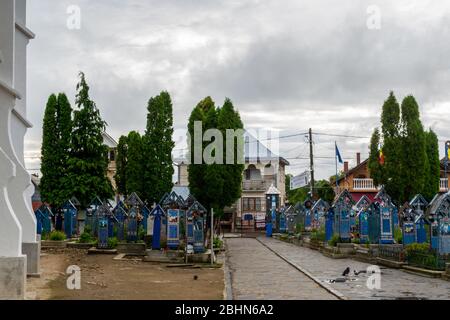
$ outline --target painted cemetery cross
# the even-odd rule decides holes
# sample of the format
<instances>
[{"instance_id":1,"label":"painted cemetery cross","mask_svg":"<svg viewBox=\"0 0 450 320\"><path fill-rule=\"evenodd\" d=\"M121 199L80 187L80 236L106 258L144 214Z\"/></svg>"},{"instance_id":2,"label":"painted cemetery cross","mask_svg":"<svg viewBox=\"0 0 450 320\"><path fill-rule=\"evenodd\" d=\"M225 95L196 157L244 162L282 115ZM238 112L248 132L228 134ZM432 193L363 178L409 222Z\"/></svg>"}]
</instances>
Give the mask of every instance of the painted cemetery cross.
<instances>
[{"instance_id":1,"label":"painted cemetery cross","mask_svg":"<svg viewBox=\"0 0 450 320\"><path fill-rule=\"evenodd\" d=\"M92 235L96 235L97 233L97 211L99 207L103 205L103 202L97 197L95 197L91 202L86 211L85 224L85 228L89 229Z\"/></svg>"},{"instance_id":2,"label":"painted cemetery cross","mask_svg":"<svg viewBox=\"0 0 450 320\"><path fill-rule=\"evenodd\" d=\"M109 230L110 216L112 215L110 207L108 204L103 204L98 208L97 213L97 222L98 242L97 247L100 249L107 249L108 247Z\"/></svg>"},{"instance_id":3,"label":"painted cemetery cross","mask_svg":"<svg viewBox=\"0 0 450 320\"><path fill-rule=\"evenodd\" d=\"M77 235L77 219L78 211L75 205L69 200L62 206L63 215L64 219L64 231L66 235L67 238L69 239Z\"/></svg>"},{"instance_id":4,"label":"painted cemetery cross","mask_svg":"<svg viewBox=\"0 0 450 320\"><path fill-rule=\"evenodd\" d=\"M312 228L318 230L323 226L325 226L325 216L329 209L329 204L325 201L321 199L319 199L314 205L312 209L312 219L313 217L312 224Z\"/></svg>"},{"instance_id":5,"label":"painted cemetery cross","mask_svg":"<svg viewBox=\"0 0 450 320\"><path fill-rule=\"evenodd\" d=\"M144 204L143 202L136 193L132 193L129 197L125 202L130 208L128 213L127 234L127 240L131 242L136 242L138 239L138 222L141 218L141 211Z\"/></svg>"},{"instance_id":6,"label":"painted cemetery cross","mask_svg":"<svg viewBox=\"0 0 450 320\"><path fill-rule=\"evenodd\" d=\"M169 249L178 249L180 242L180 220L184 213L182 209L185 205L183 199L174 192L172 192L169 196L165 197L162 206L167 209L167 245Z\"/></svg>"},{"instance_id":7,"label":"painted cemetery cross","mask_svg":"<svg viewBox=\"0 0 450 320\"><path fill-rule=\"evenodd\" d=\"M412 211L412 220L414 231L414 241L417 243L425 243L427 240L425 225L429 223L425 217L425 212L429 204L422 195L418 194L420 195L416 195L410 203L410 207Z\"/></svg>"},{"instance_id":8,"label":"painted cemetery cross","mask_svg":"<svg viewBox=\"0 0 450 320\"><path fill-rule=\"evenodd\" d=\"M437 250L439 254L443 255L446 254L450 254L450 193L441 195L437 194L432 201L429 208L428 216L431 223L431 244L433 249Z\"/></svg>"},{"instance_id":9,"label":"painted cemetery cross","mask_svg":"<svg viewBox=\"0 0 450 320\"><path fill-rule=\"evenodd\" d=\"M128 216L125 208L125 204L121 201L119 201L115 208L114 207L113 213L117 220L117 229L116 227L117 233L117 238L120 242L121 241L125 239L125 228L124 228L127 217Z\"/></svg>"},{"instance_id":10,"label":"painted cemetery cross","mask_svg":"<svg viewBox=\"0 0 450 320\"><path fill-rule=\"evenodd\" d=\"M205 252L204 239L204 228L205 220L204 218L207 211L199 202L195 201L193 205L188 209L188 217L190 216L192 219L192 228L193 226L192 235L192 243L189 243L189 237L188 239L188 243L193 245L194 253L201 253Z\"/></svg>"},{"instance_id":11,"label":"painted cemetery cross","mask_svg":"<svg viewBox=\"0 0 450 320\"><path fill-rule=\"evenodd\" d=\"M395 205L393 203L390 196L386 192L383 187L376 196L375 200L377 203L380 216L380 244L394 244L394 224L393 217L395 209Z\"/></svg>"},{"instance_id":12,"label":"painted cemetery cross","mask_svg":"<svg viewBox=\"0 0 450 320\"><path fill-rule=\"evenodd\" d=\"M41 235L44 234L49 234L52 230L52 217L54 217L53 213L49 207L45 205L43 205L38 209L36 210L35 214L37 222L37 234Z\"/></svg>"},{"instance_id":13,"label":"painted cemetery cross","mask_svg":"<svg viewBox=\"0 0 450 320\"><path fill-rule=\"evenodd\" d=\"M371 211L372 204L369 198L365 194L357 203L355 206L356 213L356 217L358 221L359 237L361 243L364 244L369 242L369 218Z\"/></svg>"},{"instance_id":14,"label":"painted cemetery cross","mask_svg":"<svg viewBox=\"0 0 450 320\"><path fill-rule=\"evenodd\" d=\"M335 216L335 225L337 222L337 230L336 230L339 234L341 241L350 241L351 237L350 232L350 216L352 208L355 203L351 195L348 190L345 190L337 197L333 205L334 212Z\"/></svg>"},{"instance_id":15,"label":"painted cemetery cross","mask_svg":"<svg viewBox=\"0 0 450 320\"><path fill-rule=\"evenodd\" d=\"M150 215L153 220L153 227L152 246L152 250L160 250L161 248L161 232L162 218L166 215L163 209L160 205L158 205L151 211Z\"/></svg>"}]
</instances>

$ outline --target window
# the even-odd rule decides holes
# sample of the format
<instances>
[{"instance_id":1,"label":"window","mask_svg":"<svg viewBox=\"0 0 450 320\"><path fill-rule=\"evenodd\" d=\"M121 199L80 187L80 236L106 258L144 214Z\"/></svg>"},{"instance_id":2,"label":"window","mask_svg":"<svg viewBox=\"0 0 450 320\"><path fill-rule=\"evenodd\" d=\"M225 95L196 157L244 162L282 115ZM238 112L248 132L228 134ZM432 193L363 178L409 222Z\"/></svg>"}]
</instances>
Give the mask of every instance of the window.
<instances>
[{"instance_id":1,"label":"window","mask_svg":"<svg viewBox=\"0 0 450 320\"><path fill-rule=\"evenodd\" d=\"M261 198L243 198L243 211L250 212L256 212L261 211L262 205Z\"/></svg>"},{"instance_id":2,"label":"window","mask_svg":"<svg viewBox=\"0 0 450 320\"><path fill-rule=\"evenodd\" d=\"M115 150L110 150L109 153L109 161L115 161Z\"/></svg>"}]
</instances>

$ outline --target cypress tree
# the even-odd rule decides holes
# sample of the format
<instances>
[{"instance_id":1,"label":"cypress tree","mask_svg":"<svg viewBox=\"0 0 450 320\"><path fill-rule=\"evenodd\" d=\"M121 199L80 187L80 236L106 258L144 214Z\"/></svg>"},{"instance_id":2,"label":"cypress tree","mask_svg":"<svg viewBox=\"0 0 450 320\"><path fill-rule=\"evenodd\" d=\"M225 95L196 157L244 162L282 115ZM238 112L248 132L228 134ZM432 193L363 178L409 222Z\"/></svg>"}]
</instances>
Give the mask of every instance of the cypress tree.
<instances>
[{"instance_id":1,"label":"cypress tree","mask_svg":"<svg viewBox=\"0 0 450 320\"><path fill-rule=\"evenodd\" d=\"M44 115L43 124L43 138L41 150L41 170L42 176L40 184L40 190L43 201L53 205L57 205L59 201L57 193L60 175L58 171L59 164L58 153L57 154L58 146L57 122L56 118L57 108L57 97L53 93L48 99Z\"/></svg>"},{"instance_id":2,"label":"cypress tree","mask_svg":"<svg viewBox=\"0 0 450 320\"><path fill-rule=\"evenodd\" d=\"M401 162L401 149L398 147L401 145L400 126L400 107L393 92L392 91L383 106L381 121L382 125L383 144L382 148L385 159L385 163L383 168L382 181L381 181L392 198L397 200L401 200L403 192L402 188L402 171L400 166Z\"/></svg>"},{"instance_id":3,"label":"cypress tree","mask_svg":"<svg viewBox=\"0 0 450 320\"><path fill-rule=\"evenodd\" d=\"M117 151L116 166L116 174L114 177L116 184L118 193L126 197L128 196L127 183L127 174L126 176L128 146L127 145L127 136L120 136L118 143Z\"/></svg>"},{"instance_id":4,"label":"cypress tree","mask_svg":"<svg viewBox=\"0 0 450 320\"><path fill-rule=\"evenodd\" d=\"M172 152L175 144L172 139L173 132L173 109L170 95L166 92L161 92L160 95L151 98L148 103L147 127L143 141L143 148L145 163L143 175L144 180L142 196L149 203L158 202L164 194L172 189L173 185L173 177L174 171L172 159Z\"/></svg>"},{"instance_id":5,"label":"cypress tree","mask_svg":"<svg viewBox=\"0 0 450 320\"><path fill-rule=\"evenodd\" d=\"M426 174L424 187L423 194L425 198L430 202L439 191L440 185L440 166L439 149L439 145L438 138L434 131L430 129L429 131L425 133L426 155L427 153L426 162Z\"/></svg>"},{"instance_id":6,"label":"cypress tree","mask_svg":"<svg viewBox=\"0 0 450 320\"><path fill-rule=\"evenodd\" d=\"M368 165L371 178L374 180L374 183L377 187L383 183L383 167L380 163L380 139L381 139L379 130L380 129L376 128L372 136L370 144L370 148L369 161Z\"/></svg>"},{"instance_id":7,"label":"cypress tree","mask_svg":"<svg viewBox=\"0 0 450 320\"><path fill-rule=\"evenodd\" d=\"M418 104L413 96L407 96L402 103L402 137L401 150L402 154L401 159L401 174L402 172L401 186L403 189L403 196L399 199L403 202L409 200L417 194L422 192L424 189L426 177L426 171L425 173L427 157L425 141L425 136L423 126L420 120L420 116Z\"/></svg>"},{"instance_id":8,"label":"cypress tree","mask_svg":"<svg viewBox=\"0 0 450 320\"><path fill-rule=\"evenodd\" d=\"M205 206L209 210L211 207L210 198L210 194L205 192L208 181L207 172L207 166L204 161L203 156L203 151L207 143L203 143L203 141L195 141L197 143L202 144L201 153L201 163L194 163L195 157L194 134L194 126L197 121L201 123L202 133L203 133L208 129L206 125L206 116L211 109L215 109L215 105L211 97L206 97L204 100L200 101L196 107L193 110L190 116L188 124L188 131L189 157L190 163L188 167L189 177L189 185L191 194L195 196L197 200ZM212 176L211 172L208 176Z\"/></svg>"},{"instance_id":9,"label":"cypress tree","mask_svg":"<svg viewBox=\"0 0 450 320\"><path fill-rule=\"evenodd\" d=\"M63 179L66 174L70 147L70 140L72 124L71 117L72 109L68 100L65 94L60 93L57 98L53 93L49 98L44 117L42 153L42 166L41 170L43 175L40 187L42 196L45 202L49 203L54 207L60 205L68 199L62 189Z\"/></svg>"},{"instance_id":10,"label":"cypress tree","mask_svg":"<svg viewBox=\"0 0 450 320\"><path fill-rule=\"evenodd\" d=\"M140 196L142 196L143 188L143 161L142 142L142 138L138 132L133 131L128 134L127 143L128 147L127 154L126 177L126 189L131 193L136 192Z\"/></svg>"},{"instance_id":11,"label":"cypress tree","mask_svg":"<svg viewBox=\"0 0 450 320\"><path fill-rule=\"evenodd\" d=\"M241 130L233 141L234 157L232 165L227 163L226 162L227 141L224 141L224 163L222 170L222 177L226 186L221 198L222 200L221 207L231 206L241 197L242 191L242 186L243 172L245 168L242 160L244 151L243 144L244 139L243 134L243 130ZM238 112L234 108L232 101L228 97L225 101L223 106L220 110L218 116L218 129L221 130L223 137L227 138L227 129L237 130L244 129L243 123Z\"/></svg>"},{"instance_id":12,"label":"cypress tree","mask_svg":"<svg viewBox=\"0 0 450 320\"><path fill-rule=\"evenodd\" d=\"M80 72L80 81L77 85L76 105L78 109L74 111L73 127L71 138L71 150L68 162L68 171L63 184L65 197L76 196L84 207L96 196L102 199L110 199L113 195L112 187L106 175L108 163L107 157L108 151L108 147L103 144L103 138L102 134L106 127L106 122L102 120L100 113L94 101L89 98L89 87L85 79L85 75Z\"/></svg>"}]
</instances>

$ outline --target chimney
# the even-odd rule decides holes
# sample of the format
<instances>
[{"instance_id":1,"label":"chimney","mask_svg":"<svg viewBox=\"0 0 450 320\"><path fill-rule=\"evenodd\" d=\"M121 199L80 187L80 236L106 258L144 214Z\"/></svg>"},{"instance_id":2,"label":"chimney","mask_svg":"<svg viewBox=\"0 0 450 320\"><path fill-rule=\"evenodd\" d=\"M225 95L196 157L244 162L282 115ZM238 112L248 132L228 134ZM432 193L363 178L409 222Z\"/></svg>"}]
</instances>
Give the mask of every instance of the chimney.
<instances>
[{"instance_id":1,"label":"chimney","mask_svg":"<svg viewBox=\"0 0 450 320\"><path fill-rule=\"evenodd\" d=\"M358 167L361 163L361 153L357 153L357 165Z\"/></svg>"},{"instance_id":2,"label":"chimney","mask_svg":"<svg viewBox=\"0 0 450 320\"><path fill-rule=\"evenodd\" d=\"M349 162L347 161L345 162L344 163L344 173L347 174L349 170Z\"/></svg>"}]
</instances>

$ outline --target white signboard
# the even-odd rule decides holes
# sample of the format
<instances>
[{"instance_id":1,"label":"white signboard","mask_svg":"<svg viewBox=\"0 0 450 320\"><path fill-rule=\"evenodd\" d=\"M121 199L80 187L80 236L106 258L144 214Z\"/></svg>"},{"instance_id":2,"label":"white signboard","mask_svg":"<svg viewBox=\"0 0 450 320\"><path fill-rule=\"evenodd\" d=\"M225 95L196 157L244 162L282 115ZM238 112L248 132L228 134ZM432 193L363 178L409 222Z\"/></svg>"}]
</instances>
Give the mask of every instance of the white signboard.
<instances>
[{"instance_id":1,"label":"white signboard","mask_svg":"<svg viewBox=\"0 0 450 320\"><path fill-rule=\"evenodd\" d=\"M305 172L299 175L292 178L291 179L290 189L293 190L305 187L309 185L310 183L310 173L309 171L305 171Z\"/></svg>"}]
</instances>

